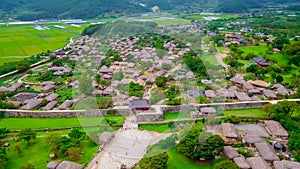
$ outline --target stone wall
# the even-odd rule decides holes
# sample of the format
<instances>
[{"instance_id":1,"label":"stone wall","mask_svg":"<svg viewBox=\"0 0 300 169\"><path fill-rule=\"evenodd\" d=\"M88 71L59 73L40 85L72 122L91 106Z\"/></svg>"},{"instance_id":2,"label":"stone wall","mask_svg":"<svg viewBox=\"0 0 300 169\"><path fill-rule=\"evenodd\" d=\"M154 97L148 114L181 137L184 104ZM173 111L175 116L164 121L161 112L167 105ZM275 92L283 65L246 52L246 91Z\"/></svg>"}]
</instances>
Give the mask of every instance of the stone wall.
<instances>
[{"instance_id":1,"label":"stone wall","mask_svg":"<svg viewBox=\"0 0 300 169\"><path fill-rule=\"evenodd\" d=\"M22 117L41 118L54 118L73 117L90 117L105 116L108 109L101 109L97 110L80 110L60 111L37 111L17 110L5 110L5 117ZM130 109L120 109L116 110L118 111L116 115L128 115L130 111Z\"/></svg>"},{"instance_id":2,"label":"stone wall","mask_svg":"<svg viewBox=\"0 0 300 169\"><path fill-rule=\"evenodd\" d=\"M137 115L136 113L137 121L139 122L144 121L142 122L153 121L162 121L163 119L163 114L161 113L138 113Z\"/></svg>"}]
</instances>

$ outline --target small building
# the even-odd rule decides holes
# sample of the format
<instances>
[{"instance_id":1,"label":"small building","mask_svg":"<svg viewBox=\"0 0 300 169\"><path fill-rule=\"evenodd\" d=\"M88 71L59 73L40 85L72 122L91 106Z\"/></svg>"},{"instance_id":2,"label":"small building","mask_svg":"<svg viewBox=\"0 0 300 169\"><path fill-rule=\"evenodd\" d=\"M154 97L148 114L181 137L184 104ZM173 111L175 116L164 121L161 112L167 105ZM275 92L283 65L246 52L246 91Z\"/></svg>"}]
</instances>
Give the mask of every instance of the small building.
<instances>
[{"instance_id":1,"label":"small building","mask_svg":"<svg viewBox=\"0 0 300 169\"><path fill-rule=\"evenodd\" d=\"M47 85L41 88L41 92L46 93L52 92L55 88L57 86L50 84L48 85Z\"/></svg>"},{"instance_id":2,"label":"small building","mask_svg":"<svg viewBox=\"0 0 300 169\"><path fill-rule=\"evenodd\" d=\"M205 96L210 99L214 98L215 97L216 97L215 91L211 90L206 90L205 92Z\"/></svg>"},{"instance_id":3,"label":"small building","mask_svg":"<svg viewBox=\"0 0 300 169\"><path fill-rule=\"evenodd\" d=\"M57 100L59 97L59 95L54 93L53 93L49 95L45 98L48 102L49 102Z\"/></svg>"},{"instance_id":4,"label":"small building","mask_svg":"<svg viewBox=\"0 0 300 169\"><path fill-rule=\"evenodd\" d=\"M249 157L251 158L247 158L246 160L249 165L250 165L251 169L272 169L264 159L260 157Z\"/></svg>"},{"instance_id":5,"label":"small building","mask_svg":"<svg viewBox=\"0 0 300 169\"><path fill-rule=\"evenodd\" d=\"M35 93L31 93L23 92L18 94L17 94L13 96L15 99L20 100L25 100L32 99L37 96L39 95Z\"/></svg>"},{"instance_id":6,"label":"small building","mask_svg":"<svg viewBox=\"0 0 300 169\"><path fill-rule=\"evenodd\" d=\"M58 102L56 101L52 101L48 103L43 109L44 110L51 110L56 106Z\"/></svg>"},{"instance_id":7,"label":"small building","mask_svg":"<svg viewBox=\"0 0 300 169\"><path fill-rule=\"evenodd\" d=\"M255 86L266 88L269 88L270 86L270 84L264 81L260 80L253 80L255 81L249 80L248 82Z\"/></svg>"},{"instance_id":8,"label":"small building","mask_svg":"<svg viewBox=\"0 0 300 169\"><path fill-rule=\"evenodd\" d=\"M58 165L56 169L82 169L83 167L83 165L75 163L76 162L64 161L62 162Z\"/></svg>"},{"instance_id":9,"label":"small building","mask_svg":"<svg viewBox=\"0 0 300 169\"><path fill-rule=\"evenodd\" d=\"M250 169L250 165L249 165L246 160L242 155L241 157L237 157L232 160L236 163L234 164L236 164L242 169Z\"/></svg>"},{"instance_id":10,"label":"small building","mask_svg":"<svg viewBox=\"0 0 300 169\"><path fill-rule=\"evenodd\" d=\"M223 153L227 158L232 159L233 159L240 156L240 155L233 147L229 146L225 146L223 152Z\"/></svg>"},{"instance_id":11,"label":"small building","mask_svg":"<svg viewBox=\"0 0 300 169\"><path fill-rule=\"evenodd\" d=\"M247 135L252 136L258 136L264 138L269 138L270 137L268 133L266 132L268 131L262 130L247 130Z\"/></svg>"},{"instance_id":12,"label":"small building","mask_svg":"<svg viewBox=\"0 0 300 169\"><path fill-rule=\"evenodd\" d=\"M245 81L242 79L235 77L234 77L229 80L233 83L240 84L240 85L244 83Z\"/></svg>"},{"instance_id":13,"label":"small building","mask_svg":"<svg viewBox=\"0 0 300 169\"><path fill-rule=\"evenodd\" d=\"M61 104L58 108L61 110L66 110L70 108L73 104L73 101L71 100L67 100Z\"/></svg>"},{"instance_id":14,"label":"small building","mask_svg":"<svg viewBox=\"0 0 300 169\"><path fill-rule=\"evenodd\" d=\"M59 164L59 162L57 161L52 161L47 164L47 169L56 169Z\"/></svg>"},{"instance_id":15,"label":"small building","mask_svg":"<svg viewBox=\"0 0 300 169\"><path fill-rule=\"evenodd\" d=\"M200 95L204 96L204 94L202 90L187 90L187 93L189 96L194 98Z\"/></svg>"},{"instance_id":16,"label":"small building","mask_svg":"<svg viewBox=\"0 0 300 169\"><path fill-rule=\"evenodd\" d=\"M252 100L246 93L242 92L239 92L235 94L239 101L243 102L244 101L252 101Z\"/></svg>"},{"instance_id":17,"label":"small building","mask_svg":"<svg viewBox=\"0 0 300 169\"><path fill-rule=\"evenodd\" d=\"M244 90L249 91L254 89L255 88L252 84L248 82L244 82L243 85Z\"/></svg>"},{"instance_id":18,"label":"small building","mask_svg":"<svg viewBox=\"0 0 300 169\"><path fill-rule=\"evenodd\" d=\"M269 90L264 90L263 93L266 98L269 98L276 99L277 97L273 91Z\"/></svg>"},{"instance_id":19,"label":"small building","mask_svg":"<svg viewBox=\"0 0 300 169\"><path fill-rule=\"evenodd\" d=\"M109 74L113 73L113 70L110 69L106 66L102 66L100 70L99 69L99 73L105 74Z\"/></svg>"},{"instance_id":20,"label":"small building","mask_svg":"<svg viewBox=\"0 0 300 169\"><path fill-rule=\"evenodd\" d=\"M21 108L21 109L26 110L30 110L31 109L40 107L40 106L42 102L41 100L37 99L32 99L34 100L30 100L27 104L22 107Z\"/></svg>"},{"instance_id":21,"label":"small building","mask_svg":"<svg viewBox=\"0 0 300 169\"><path fill-rule=\"evenodd\" d=\"M150 109L151 108L151 104L149 100L143 99L134 99L133 101L132 99L129 103L129 107L134 110L141 110L146 111Z\"/></svg>"},{"instance_id":22,"label":"small building","mask_svg":"<svg viewBox=\"0 0 300 169\"><path fill-rule=\"evenodd\" d=\"M264 160L269 161L278 161L280 160L278 156L276 154L274 150L271 145L267 143L264 141L265 142L256 143L254 144L258 151L260 155Z\"/></svg>"},{"instance_id":23,"label":"small building","mask_svg":"<svg viewBox=\"0 0 300 169\"><path fill-rule=\"evenodd\" d=\"M256 135L246 135L245 137L244 135L242 142L243 140L243 143L249 144L253 146L256 142L257 143L264 142L265 140L263 138Z\"/></svg>"},{"instance_id":24,"label":"small building","mask_svg":"<svg viewBox=\"0 0 300 169\"><path fill-rule=\"evenodd\" d=\"M271 65L271 63L263 58L259 56L258 57L254 57L254 60L256 64L262 67L267 67Z\"/></svg>"},{"instance_id":25,"label":"small building","mask_svg":"<svg viewBox=\"0 0 300 169\"><path fill-rule=\"evenodd\" d=\"M221 123L222 130L222 134L224 138L225 136L225 141L227 142L236 141L238 137L237 131L236 130L234 124L228 123L223 123L222 125Z\"/></svg>"},{"instance_id":26,"label":"small building","mask_svg":"<svg viewBox=\"0 0 300 169\"><path fill-rule=\"evenodd\" d=\"M270 133L271 134L276 137L279 138L286 140L288 139L288 133L285 129L279 122L272 120L267 120L265 121L264 122L266 127Z\"/></svg>"},{"instance_id":27,"label":"small building","mask_svg":"<svg viewBox=\"0 0 300 169\"><path fill-rule=\"evenodd\" d=\"M217 112L215 108L213 107L204 107L200 108L201 115L216 115L216 111Z\"/></svg>"},{"instance_id":28,"label":"small building","mask_svg":"<svg viewBox=\"0 0 300 169\"><path fill-rule=\"evenodd\" d=\"M112 95L114 91L114 88L111 86L107 87L103 92L103 95Z\"/></svg>"},{"instance_id":29,"label":"small building","mask_svg":"<svg viewBox=\"0 0 300 169\"><path fill-rule=\"evenodd\" d=\"M279 142L277 142L273 145L274 147L274 149L278 151L285 152L286 150L286 149L285 145Z\"/></svg>"},{"instance_id":30,"label":"small building","mask_svg":"<svg viewBox=\"0 0 300 169\"><path fill-rule=\"evenodd\" d=\"M275 161L273 162L274 168L275 169L299 169L300 167L300 163L298 162L291 161L285 160L281 160L283 161Z\"/></svg>"}]
</instances>

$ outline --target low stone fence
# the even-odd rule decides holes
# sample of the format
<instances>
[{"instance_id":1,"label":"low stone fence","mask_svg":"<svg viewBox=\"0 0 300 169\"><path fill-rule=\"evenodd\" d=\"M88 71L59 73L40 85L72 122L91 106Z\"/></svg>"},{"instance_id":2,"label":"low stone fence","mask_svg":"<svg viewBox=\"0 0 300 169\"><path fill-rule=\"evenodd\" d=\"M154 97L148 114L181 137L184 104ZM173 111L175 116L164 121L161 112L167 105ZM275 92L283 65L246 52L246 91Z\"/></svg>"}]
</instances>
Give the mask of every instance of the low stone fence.
<instances>
[{"instance_id":1,"label":"low stone fence","mask_svg":"<svg viewBox=\"0 0 300 169\"><path fill-rule=\"evenodd\" d=\"M75 117L92 117L103 116L107 115L107 111L111 109L96 109L94 110L58 110L44 111L24 110L0 110L0 111L4 112L5 117L18 117L23 118L27 117L34 118L56 118ZM113 115L128 115L130 111L130 109L117 109L117 113Z\"/></svg>"}]
</instances>

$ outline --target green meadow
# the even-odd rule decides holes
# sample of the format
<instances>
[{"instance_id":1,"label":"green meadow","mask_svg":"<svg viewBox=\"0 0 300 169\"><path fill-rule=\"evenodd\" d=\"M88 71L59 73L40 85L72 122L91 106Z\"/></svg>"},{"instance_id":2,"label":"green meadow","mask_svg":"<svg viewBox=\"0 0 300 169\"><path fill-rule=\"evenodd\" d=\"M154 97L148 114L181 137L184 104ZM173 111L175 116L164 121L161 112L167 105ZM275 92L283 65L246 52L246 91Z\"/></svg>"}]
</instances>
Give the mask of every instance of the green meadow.
<instances>
[{"instance_id":1,"label":"green meadow","mask_svg":"<svg viewBox=\"0 0 300 169\"><path fill-rule=\"evenodd\" d=\"M88 25L84 25L80 28L74 27L69 25L57 24L47 24L45 25L41 25L49 28L49 30L38 30L33 27L33 25L12 25L8 26L0 25L0 66L5 63L18 61L22 60L25 56L31 56L48 50L52 51L60 48L66 45L69 38L77 36L81 34L81 31ZM67 27L63 29L54 28L54 25L59 25ZM19 57L23 55L24 57ZM8 57L13 56L15 57Z\"/></svg>"}]
</instances>

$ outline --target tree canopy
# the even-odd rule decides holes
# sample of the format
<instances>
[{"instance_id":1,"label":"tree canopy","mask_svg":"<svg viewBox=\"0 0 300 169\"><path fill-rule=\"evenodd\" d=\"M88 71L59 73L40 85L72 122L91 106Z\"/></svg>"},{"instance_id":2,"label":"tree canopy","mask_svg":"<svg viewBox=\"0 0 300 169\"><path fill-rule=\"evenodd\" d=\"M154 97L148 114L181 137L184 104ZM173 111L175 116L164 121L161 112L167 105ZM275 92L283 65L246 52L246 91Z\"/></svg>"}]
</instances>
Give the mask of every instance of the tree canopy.
<instances>
[{"instance_id":1,"label":"tree canopy","mask_svg":"<svg viewBox=\"0 0 300 169\"><path fill-rule=\"evenodd\" d=\"M143 169L165 169L167 165L168 160L169 158L167 152L163 152L165 153L162 153L158 155L148 157L144 157L139 163L140 168Z\"/></svg>"}]
</instances>

